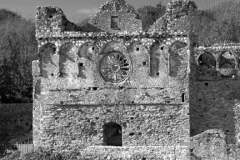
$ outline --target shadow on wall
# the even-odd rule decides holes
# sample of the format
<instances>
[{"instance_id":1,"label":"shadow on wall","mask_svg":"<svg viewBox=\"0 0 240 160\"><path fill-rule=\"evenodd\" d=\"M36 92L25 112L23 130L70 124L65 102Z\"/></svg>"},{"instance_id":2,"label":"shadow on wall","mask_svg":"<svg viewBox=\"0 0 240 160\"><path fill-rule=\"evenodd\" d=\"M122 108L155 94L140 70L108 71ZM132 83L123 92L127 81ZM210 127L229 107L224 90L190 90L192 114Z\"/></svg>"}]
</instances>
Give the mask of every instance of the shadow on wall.
<instances>
[{"instance_id":1,"label":"shadow on wall","mask_svg":"<svg viewBox=\"0 0 240 160\"><path fill-rule=\"evenodd\" d=\"M169 55L170 53L169 57L170 61L169 66L170 64L169 71L170 73L168 74L172 77L177 77L178 74L177 74L181 65L182 65L183 57L178 54L181 49L184 49L187 45L186 43L179 41L175 41L177 42L174 42L171 46L169 50Z\"/></svg>"},{"instance_id":2,"label":"shadow on wall","mask_svg":"<svg viewBox=\"0 0 240 160\"><path fill-rule=\"evenodd\" d=\"M236 101L240 101L240 90L239 92L240 84L238 81L226 78L220 81L190 81L189 89L190 109L190 133L191 137L195 136L204 132L211 129L215 129L220 130L225 133L225 138L226 144L236 144L236 137L235 139L236 133L236 126L237 126L235 118L237 113L235 112L237 107Z\"/></svg>"},{"instance_id":3,"label":"shadow on wall","mask_svg":"<svg viewBox=\"0 0 240 160\"><path fill-rule=\"evenodd\" d=\"M104 31L100 29L88 23L82 26L81 27L81 31L86 32L100 32Z\"/></svg>"},{"instance_id":4,"label":"shadow on wall","mask_svg":"<svg viewBox=\"0 0 240 160\"><path fill-rule=\"evenodd\" d=\"M48 76L48 68L54 66L56 67L56 65L52 60L53 55L55 54L56 48L54 44L48 43L41 47L41 48L39 52L40 66L39 65L40 69L40 72L41 76L45 77L43 78L48 78L49 74Z\"/></svg>"}]
</instances>

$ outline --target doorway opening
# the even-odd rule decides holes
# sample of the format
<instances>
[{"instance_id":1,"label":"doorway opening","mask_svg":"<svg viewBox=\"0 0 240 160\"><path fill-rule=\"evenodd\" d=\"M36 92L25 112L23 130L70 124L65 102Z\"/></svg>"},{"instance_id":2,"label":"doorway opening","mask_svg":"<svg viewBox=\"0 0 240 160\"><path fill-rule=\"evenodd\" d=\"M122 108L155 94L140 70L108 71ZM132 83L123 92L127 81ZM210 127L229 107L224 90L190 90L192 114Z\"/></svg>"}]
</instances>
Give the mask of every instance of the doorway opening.
<instances>
[{"instance_id":1,"label":"doorway opening","mask_svg":"<svg viewBox=\"0 0 240 160\"><path fill-rule=\"evenodd\" d=\"M122 128L119 124L112 122L108 123L103 126L103 133L104 135L103 134L104 145L111 146L122 146Z\"/></svg>"}]
</instances>

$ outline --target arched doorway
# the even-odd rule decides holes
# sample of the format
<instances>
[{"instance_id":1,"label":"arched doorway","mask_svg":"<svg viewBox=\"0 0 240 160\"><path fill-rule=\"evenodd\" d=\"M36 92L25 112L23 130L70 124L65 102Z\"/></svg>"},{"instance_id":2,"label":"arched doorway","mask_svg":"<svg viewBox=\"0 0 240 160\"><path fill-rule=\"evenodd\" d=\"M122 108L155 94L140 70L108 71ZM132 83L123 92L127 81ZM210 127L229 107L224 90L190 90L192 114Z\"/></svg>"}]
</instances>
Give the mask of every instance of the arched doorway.
<instances>
[{"instance_id":1,"label":"arched doorway","mask_svg":"<svg viewBox=\"0 0 240 160\"><path fill-rule=\"evenodd\" d=\"M122 146L122 128L119 124L112 122L108 123L103 126L103 135L104 133L103 137L104 145L111 146Z\"/></svg>"}]
</instances>

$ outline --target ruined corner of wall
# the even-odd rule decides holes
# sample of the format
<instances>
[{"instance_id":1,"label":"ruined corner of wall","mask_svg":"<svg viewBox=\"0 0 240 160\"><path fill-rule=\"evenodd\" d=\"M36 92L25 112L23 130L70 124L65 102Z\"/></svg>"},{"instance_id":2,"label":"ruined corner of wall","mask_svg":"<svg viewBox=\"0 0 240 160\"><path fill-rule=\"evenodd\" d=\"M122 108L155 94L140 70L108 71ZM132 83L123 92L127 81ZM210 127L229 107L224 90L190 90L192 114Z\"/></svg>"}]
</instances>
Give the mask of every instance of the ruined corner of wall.
<instances>
[{"instance_id":1,"label":"ruined corner of wall","mask_svg":"<svg viewBox=\"0 0 240 160\"><path fill-rule=\"evenodd\" d=\"M151 32L163 32L165 31L170 32L181 31L185 32L189 30L190 18L192 16L198 11L198 8L195 2L191 0L174 0L170 2L169 2L167 6L165 15L164 15L161 17L151 26L150 27L148 31Z\"/></svg>"},{"instance_id":2,"label":"ruined corner of wall","mask_svg":"<svg viewBox=\"0 0 240 160\"><path fill-rule=\"evenodd\" d=\"M46 6L42 7L38 6L37 8L36 15L36 36L46 33L56 33L66 31L80 31L80 27L73 23L67 20L67 19L61 8L54 6Z\"/></svg>"}]
</instances>

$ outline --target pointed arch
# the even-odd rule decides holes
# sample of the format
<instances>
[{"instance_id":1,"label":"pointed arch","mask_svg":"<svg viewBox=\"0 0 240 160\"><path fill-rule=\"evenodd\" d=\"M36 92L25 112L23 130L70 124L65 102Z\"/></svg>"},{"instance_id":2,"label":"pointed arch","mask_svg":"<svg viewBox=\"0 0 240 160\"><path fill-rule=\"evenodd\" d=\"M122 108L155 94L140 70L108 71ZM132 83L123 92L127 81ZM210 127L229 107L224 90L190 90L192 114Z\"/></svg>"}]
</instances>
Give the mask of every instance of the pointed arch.
<instances>
[{"instance_id":1,"label":"pointed arch","mask_svg":"<svg viewBox=\"0 0 240 160\"><path fill-rule=\"evenodd\" d=\"M72 43L68 42L67 42L60 47L59 52L59 76L62 77L67 76L71 74L78 74L77 64L75 63L77 60L77 50L75 46Z\"/></svg>"},{"instance_id":2,"label":"pointed arch","mask_svg":"<svg viewBox=\"0 0 240 160\"><path fill-rule=\"evenodd\" d=\"M48 43L44 45L39 49L39 57L40 61L39 65L40 69L40 75L46 78L47 78L51 75L53 74L51 70L51 68L55 66L56 68L56 64L53 61L53 55L54 55L56 50L56 46L55 45L51 43Z\"/></svg>"},{"instance_id":3,"label":"pointed arch","mask_svg":"<svg viewBox=\"0 0 240 160\"><path fill-rule=\"evenodd\" d=\"M150 76L153 77L159 77L159 65L160 61L159 56L160 58L160 53L158 49L159 49L160 44L159 41L156 41L155 44L154 42L150 48Z\"/></svg>"},{"instance_id":4,"label":"pointed arch","mask_svg":"<svg viewBox=\"0 0 240 160\"><path fill-rule=\"evenodd\" d=\"M87 42L86 42L81 45L79 49L77 54L79 58L83 57L87 59L92 61L97 57L94 57L98 54L96 54L98 51L98 47L93 43L95 42L89 42L91 41Z\"/></svg>"},{"instance_id":5,"label":"pointed arch","mask_svg":"<svg viewBox=\"0 0 240 160\"><path fill-rule=\"evenodd\" d=\"M180 41L176 41L172 43L169 49L169 75L173 77L176 77L180 66L182 65L182 56L179 55L179 53L183 48L187 47L187 43Z\"/></svg>"}]
</instances>

